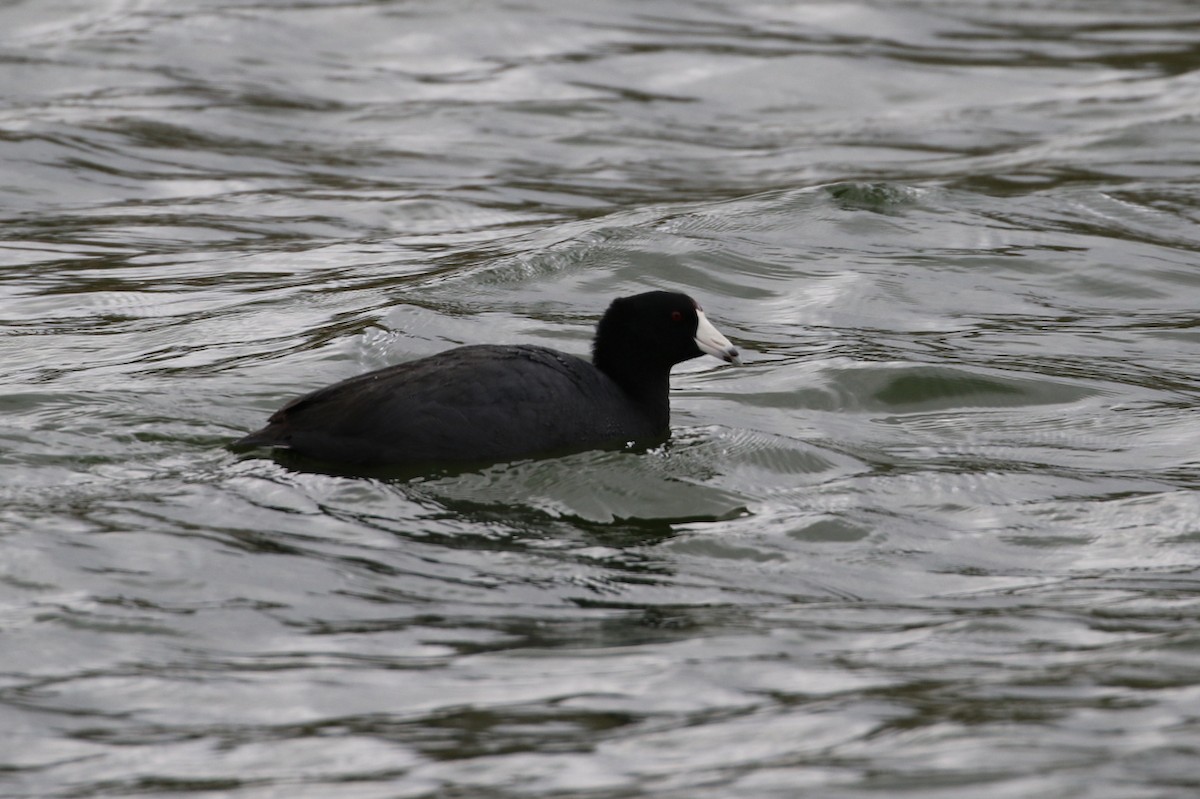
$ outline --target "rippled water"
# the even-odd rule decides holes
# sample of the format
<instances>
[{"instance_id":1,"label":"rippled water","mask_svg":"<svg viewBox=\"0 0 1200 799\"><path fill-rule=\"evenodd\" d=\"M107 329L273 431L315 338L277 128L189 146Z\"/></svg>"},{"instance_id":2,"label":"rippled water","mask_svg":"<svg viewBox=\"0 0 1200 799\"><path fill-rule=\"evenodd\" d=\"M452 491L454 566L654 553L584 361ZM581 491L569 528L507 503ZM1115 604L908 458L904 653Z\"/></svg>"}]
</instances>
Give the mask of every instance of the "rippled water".
<instances>
[{"instance_id":1,"label":"rippled water","mask_svg":"<svg viewBox=\"0 0 1200 799\"><path fill-rule=\"evenodd\" d=\"M0 5L0 319L0 794L15 797L171 796L254 797L1193 797L1200 791L1200 380L1200 8L1190 1L556 3L14 0ZM532 342L585 352L594 320L613 296L659 287L689 290L747 355L744 369L692 360L674 378L672 441L649 452L597 452L401 482L306 473L222 448L291 396L358 372L470 342Z\"/></svg>"}]
</instances>

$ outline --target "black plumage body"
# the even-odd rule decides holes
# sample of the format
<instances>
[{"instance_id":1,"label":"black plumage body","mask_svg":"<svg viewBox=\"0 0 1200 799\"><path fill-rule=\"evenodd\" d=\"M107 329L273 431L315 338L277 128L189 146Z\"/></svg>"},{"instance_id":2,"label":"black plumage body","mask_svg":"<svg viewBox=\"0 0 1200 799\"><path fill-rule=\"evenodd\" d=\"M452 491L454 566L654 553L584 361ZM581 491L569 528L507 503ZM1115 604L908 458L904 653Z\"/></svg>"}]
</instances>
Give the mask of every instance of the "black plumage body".
<instances>
[{"instance_id":1,"label":"black plumage body","mask_svg":"<svg viewBox=\"0 0 1200 799\"><path fill-rule=\"evenodd\" d=\"M316 459L365 465L408 465L421 463L506 461L532 455L574 451L664 438L670 421L667 408L640 403L584 359L539 346L472 345L360 375L305 395L275 412L264 429L239 441L239 446L281 446Z\"/></svg>"}]
</instances>

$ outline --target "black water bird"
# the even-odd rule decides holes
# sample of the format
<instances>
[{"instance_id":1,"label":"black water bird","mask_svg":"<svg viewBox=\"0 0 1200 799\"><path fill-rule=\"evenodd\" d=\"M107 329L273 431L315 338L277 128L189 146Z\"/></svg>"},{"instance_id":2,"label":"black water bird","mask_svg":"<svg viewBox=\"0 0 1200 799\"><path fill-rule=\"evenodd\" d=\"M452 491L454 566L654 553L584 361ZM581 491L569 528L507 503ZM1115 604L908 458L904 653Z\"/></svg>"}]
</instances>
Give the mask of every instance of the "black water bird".
<instances>
[{"instance_id":1,"label":"black water bird","mask_svg":"<svg viewBox=\"0 0 1200 799\"><path fill-rule=\"evenodd\" d=\"M233 443L233 449L274 448L319 461L377 467L404 467L497 462L662 440L669 434L669 371L675 364L706 354L740 365L737 349L709 322L698 304L686 294L655 291L614 300L598 323L592 347L592 361L545 347L530 345L471 345L363 374L317 390L288 403L270 417L265 427Z\"/></svg>"}]
</instances>

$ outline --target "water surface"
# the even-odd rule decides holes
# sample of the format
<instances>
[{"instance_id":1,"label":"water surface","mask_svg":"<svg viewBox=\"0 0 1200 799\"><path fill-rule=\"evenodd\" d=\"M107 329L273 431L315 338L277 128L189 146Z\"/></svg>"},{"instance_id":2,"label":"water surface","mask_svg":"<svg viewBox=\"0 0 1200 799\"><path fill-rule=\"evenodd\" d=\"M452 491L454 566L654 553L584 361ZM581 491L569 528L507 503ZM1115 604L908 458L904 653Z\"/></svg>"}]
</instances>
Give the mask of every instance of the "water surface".
<instances>
[{"instance_id":1,"label":"water surface","mask_svg":"<svg viewBox=\"0 0 1200 799\"><path fill-rule=\"evenodd\" d=\"M1069 2L453 3L24 0L0 6L0 553L0 792L7 796L418 797L1192 797L1200 787L1200 517L1199 466L1200 10L1184 0ZM649 451L594 452L400 481L311 473L223 449L290 397L358 372L472 342L529 342L585 353L595 320L612 297L654 288L686 289L747 355L740 370L703 358L675 370L671 442Z\"/></svg>"}]
</instances>

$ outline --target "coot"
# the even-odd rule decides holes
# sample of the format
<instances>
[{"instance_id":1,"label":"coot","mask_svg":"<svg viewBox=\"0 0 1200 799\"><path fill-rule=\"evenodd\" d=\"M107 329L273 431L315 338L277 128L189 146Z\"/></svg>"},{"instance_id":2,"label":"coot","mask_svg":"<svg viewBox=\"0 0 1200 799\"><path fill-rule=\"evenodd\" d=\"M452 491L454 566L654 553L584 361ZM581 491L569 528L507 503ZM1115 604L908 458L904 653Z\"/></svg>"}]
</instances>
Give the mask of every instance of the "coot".
<instances>
[{"instance_id":1,"label":"coot","mask_svg":"<svg viewBox=\"0 0 1200 799\"><path fill-rule=\"evenodd\" d=\"M233 443L234 449L279 448L314 460L367 466L398 467L494 462L665 439L669 421L668 377L671 366L706 353L740 366L737 349L707 320L699 305L686 294L655 291L614 300L598 324L592 347L593 362L539 345L471 345L364 374L312 392L289 403L269 418L267 426Z\"/></svg>"}]
</instances>

